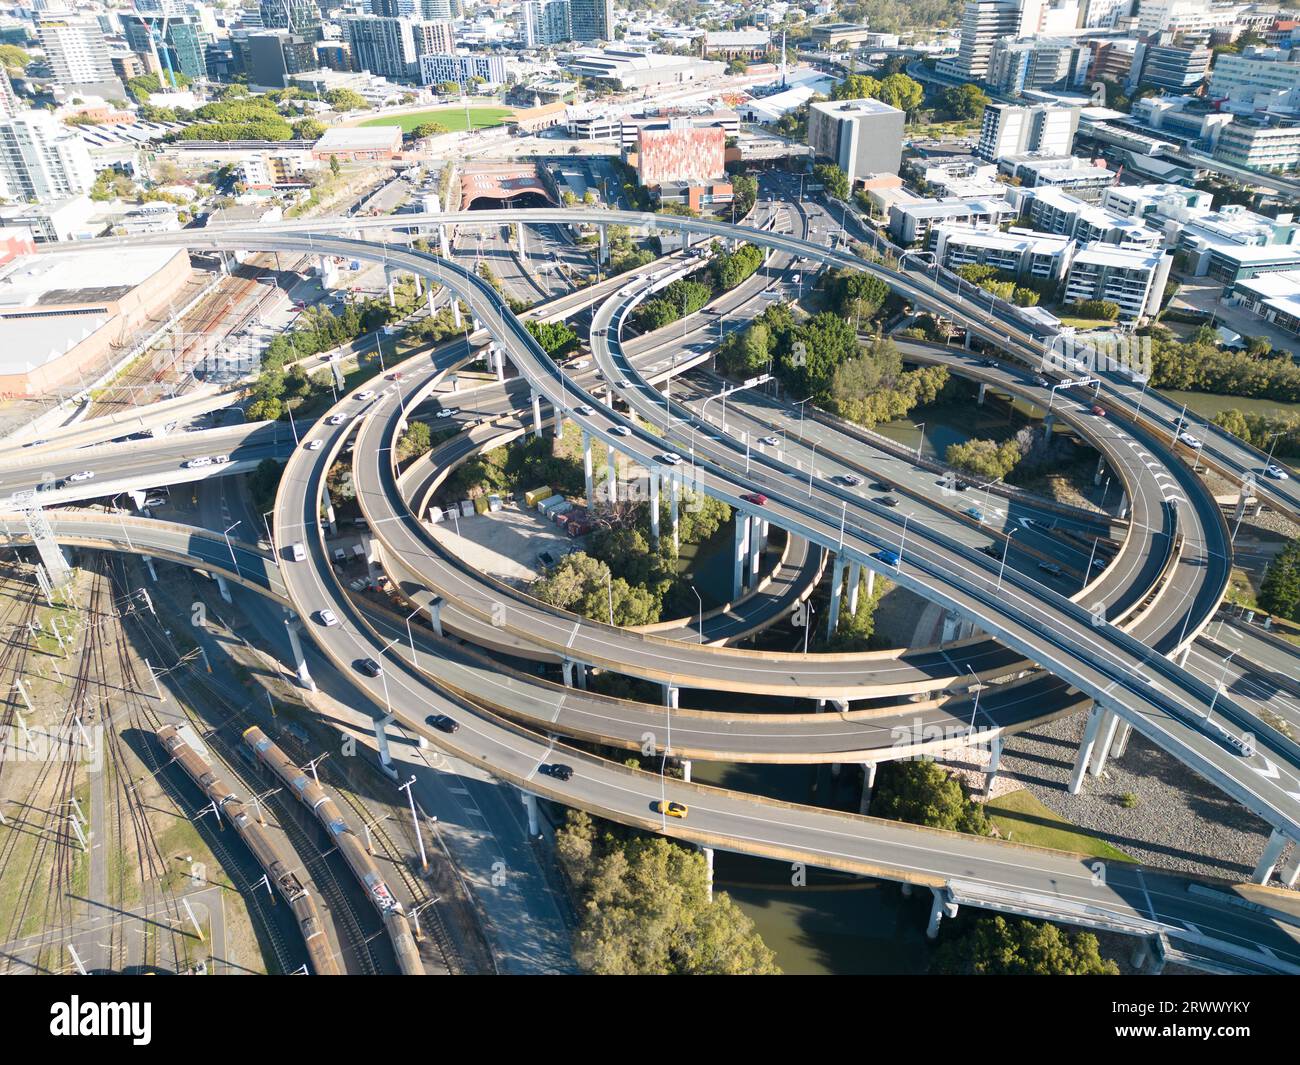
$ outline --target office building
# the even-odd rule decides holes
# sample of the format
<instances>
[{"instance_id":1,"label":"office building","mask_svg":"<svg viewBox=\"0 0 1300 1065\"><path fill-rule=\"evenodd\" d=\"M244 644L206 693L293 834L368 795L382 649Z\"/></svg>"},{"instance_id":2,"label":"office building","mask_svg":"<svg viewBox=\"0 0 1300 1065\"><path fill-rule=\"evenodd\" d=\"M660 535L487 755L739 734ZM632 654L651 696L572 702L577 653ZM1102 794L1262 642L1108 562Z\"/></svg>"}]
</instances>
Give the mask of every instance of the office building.
<instances>
[{"instance_id":1,"label":"office building","mask_svg":"<svg viewBox=\"0 0 1300 1065\"><path fill-rule=\"evenodd\" d=\"M642 124L637 130L636 153L636 168L640 185L653 188L669 182L703 184L719 181L725 177L725 131L721 125L697 126L687 117L675 117L667 120Z\"/></svg>"},{"instance_id":2,"label":"office building","mask_svg":"<svg viewBox=\"0 0 1300 1065\"><path fill-rule=\"evenodd\" d=\"M1116 304L1120 309L1120 317L1127 321L1139 321L1156 314L1159 310L1172 262L1172 251L1117 247L1107 243L1092 243L1078 249L1071 260L1063 294L1064 302L1072 304L1093 300L1103 300Z\"/></svg>"},{"instance_id":3,"label":"office building","mask_svg":"<svg viewBox=\"0 0 1300 1065\"><path fill-rule=\"evenodd\" d=\"M245 71L249 85L261 89L276 89L289 87L291 75L312 70L316 67L314 44L308 37L285 29L255 32L248 36L245 46Z\"/></svg>"},{"instance_id":4,"label":"office building","mask_svg":"<svg viewBox=\"0 0 1300 1065\"><path fill-rule=\"evenodd\" d=\"M460 55L445 53L430 53L419 56L420 82L425 85L435 85L448 81L465 85L472 77L481 77L489 85L500 85L506 80L506 66L504 57L493 55Z\"/></svg>"},{"instance_id":5,"label":"office building","mask_svg":"<svg viewBox=\"0 0 1300 1065\"><path fill-rule=\"evenodd\" d=\"M1079 87L1086 80L1091 56L1090 48L1065 38L1035 37L1018 39L998 39L991 48L985 83L1004 95L1019 96L1027 90L1070 89Z\"/></svg>"},{"instance_id":6,"label":"office building","mask_svg":"<svg viewBox=\"0 0 1300 1065\"><path fill-rule=\"evenodd\" d=\"M1098 202L1107 188L1115 184L1118 174L1104 166L1072 157L1057 158L1045 157L1012 157L1002 161L1002 167L1027 188L1054 187L1070 191L1074 196L1089 202Z\"/></svg>"},{"instance_id":7,"label":"office building","mask_svg":"<svg viewBox=\"0 0 1300 1065\"><path fill-rule=\"evenodd\" d=\"M76 132L45 111L25 111L0 122L0 196L9 199L41 202L82 195L93 185L95 177L89 150Z\"/></svg>"},{"instance_id":8,"label":"office building","mask_svg":"<svg viewBox=\"0 0 1300 1065\"><path fill-rule=\"evenodd\" d=\"M421 20L413 22L412 31L417 57L429 54L444 54L455 53L456 43L454 24L448 20L429 21Z\"/></svg>"},{"instance_id":9,"label":"office building","mask_svg":"<svg viewBox=\"0 0 1300 1065\"><path fill-rule=\"evenodd\" d=\"M946 224L956 223L977 229L998 229L1004 222L1015 221L1017 210L1006 199L991 198L926 200L890 204L889 210L889 231L896 243L906 247L918 247L930 250L934 242L933 235L936 227Z\"/></svg>"},{"instance_id":10,"label":"office building","mask_svg":"<svg viewBox=\"0 0 1300 1065\"><path fill-rule=\"evenodd\" d=\"M611 47L578 49L562 56L561 61L571 74L619 91L638 89L650 91L662 86L679 86L720 76L725 72L725 65L719 62L698 59L692 56L682 56Z\"/></svg>"},{"instance_id":11,"label":"office building","mask_svg":"<svg viewBox=\"0 0 1300 1065\"><path fill-rule=\"evenodd\" d=\"M1178 95L1197 91L1208 74L1213 55L1209 48L1197 45L1176 43L1172 34L1162 34L1152 42L1142 43L1137 47L1128 86L1149 85Z\"/></svg>"},{"instance_id":12,"label":"office building","mask_svg":"<svg viewBox=\"0 0 1300 1065\"><path fill-rule=\"evenodd\" d=\"M1080 29L1107 29L1115 27L1119 18L1128 16L1133 4L1133 0L1085 0L1084 13L1080 23Z\"/></svg>"},{"instance_id":13,"label":"office building","mask_svg":"<svg viewBox=\"0 0 1300 1065\"><path fill-rule=\"evenodd\" d=\"M572 32L572 39L578 42L613 41L614 22L612 0L569 0Z\"/></svg>"},{"instance_id":14,"label":"office building","mask_svg":"<svg viewBox=\"0 0 1300 1065\"><path fill-rule=\"evenodd\" d=\"M1053 36L1074 32L1079 20L1078 0L968 0L963 9L958 52L956 59L940 63L939 68L942 73L957 75L971 81L985 81L993 48L999 40Z\"/></svg>"},{"instance_id":15,"label":"office building","mask_svg":"<svg viewBox=\"0 0 1300 1065\"><path fill-rule=\"evenodd\" d=\"M535 48L569 41L573 39L569 0L526 0L521 5L521 17L520 36L525 48Z\"/></svg>"},{"instance_id":16,"label":"office building","mask_svg":"<svg viewBox=\"0 0 1300 1065\"><path fill-rule=\"evenodd\" d=\"M69 92L116 98L124 96L124 89L115 76L107 42L98 21L90 18L65 17L42 17L36 23L37 34L56 82Z\"/></svg>"},{"instance_id":17,"label":"office building","mask_svg":"<svg viewBox=\"0 0 1300 1065\"><path fill-rule=\"evenodd\" d=\"M1126 247L1153 248L1161 244L1161 232L1147 226L1140 219L1113 212L1101 205L1088 203L1058 188L1044 187L1040 188L1011 190L1024 221L1035 230L1069 236L1078 244L1100 243Z\"/></svg>"},{"instance_id":18,"label":"office building","mask_svg":"<svg viewBox=\"0 0 1300 1065\"><path fill-rule=\"evenodd\" d=\"M935 256L943 266L954 270L969 264L988 265L1019 284L1028 281L1050 282L1061 278L1069 264L1074 245L1068 237L1038 233L1026 229L1014 228L1004 231L952 223L935 226L933 241Z\"/></svg>"},{"instance_id":19,"label":"office building","mask_svg":"<svg viewBox=\"0 0 1300 1065\"><path fill-rule=\"evenodd\" d=\"M864 98L860 100L813 102L809 110L808 142L816 154L837 164L853 184L875 174L897 174L900 166L905 113L880 101Z\"/></svg>"},{"instance_id":20,"label":"office building","mask_svg":"<svg viewBox=\"0 0 1300 1065\"><path fill-rule=\"evenodd\" d=\"M360 16L344 16L339 19L356 69L387 78L405 79L413 77L418 71L418 60L413 21L409 19L364 15Z\"/></svg>"},{"instance_id":21,"label":"office building","mask_svg":"<svg viewBox=\"0 0 1300 1065\"><path fill-rule=\"evenodd\" d=\"M304 35L314 40L318 38L322 20L320 9L315 0L261 0L258 12L261 28L270 29L285 29ZM242 14L246 26L251 12L246 8Z\"/></svg>"},{"instance_id":22,"label":"office building","mask_svg":"<svg viewBox=\"0 0 1300 1065\"><path fill-rule=\"evenodd\" d=\"M1280 94L1285 95L1300 87L1300 50L1249 47L1238 55L1227 53L1219 55L1215 61L1207 89L1207 98L1220 106L1226 106L1234 110L1257 110L1256 99L1260 100L1259 110L1267 106L1268 98Z\"/></svg>"},{"instance_id":23,"label":"office building","mask_svg":"<svg viewBox=\"0 0 1300 1065\"><path fill-rule=\"evenodd\" d=\"M991 103L985 107L976 153L981 158L996 160L1019 155L1037 154L1063 157L1071 154L1079 115L1078 109L1044 104L1025 106Z\"/></svg>"},{"instance_id":24,"label":"office building","mask_svg":"<svg viewBox=\"0 0 1300 1065\"><path fill-rule=\"evenodd\" d=\"M165 75L167 71L179 72L191 80L203 79L208 76L205 52L209 37L201 29L197 19L124 14L122 18L124 35L132 52L153 57L156 53L158 65Z\"/></svg>"},{"instance_id":25,"label":"office building","mask_svg":"<svg viewBox=\"0 0 1300 1065\"><path fill-rule=\"evenodd\" d=\"M1226 126L1220 131L1213 158L1226 163L1259 171L1277 173L1295 171L1300 165L1300 124L1273 124L1239 119Z\"/></svg>"},{"instance_id":26,"label":"office building","mask_svg":"<svg viewBox=\"0 0 1300 1065\"><path fill-rule=\"evenodd\" d=\"M0 66L0 119L12 116L18 112L18 102L7 72L4 68Z\"/></svg>"}]
</instances>

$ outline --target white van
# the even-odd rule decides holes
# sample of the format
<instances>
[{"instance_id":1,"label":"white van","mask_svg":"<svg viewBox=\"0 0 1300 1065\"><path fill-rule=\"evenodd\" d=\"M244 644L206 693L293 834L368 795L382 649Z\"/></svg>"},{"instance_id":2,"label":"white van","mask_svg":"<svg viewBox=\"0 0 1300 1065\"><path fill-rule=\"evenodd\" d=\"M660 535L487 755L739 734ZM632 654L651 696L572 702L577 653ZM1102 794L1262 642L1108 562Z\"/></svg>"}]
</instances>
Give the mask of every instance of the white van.
<instances>
[{"instance_id":1,"label":"white van","mask_svg":"<svg viewBox=\"0 0 1300 1065\"><path fill-rule=\"evenodd\" d=\"M291 545L291 551L292 557L295 562L300 562L306 560L306 554L304 545L300 542L296 542Z\"/></svg>"}]
</instances>

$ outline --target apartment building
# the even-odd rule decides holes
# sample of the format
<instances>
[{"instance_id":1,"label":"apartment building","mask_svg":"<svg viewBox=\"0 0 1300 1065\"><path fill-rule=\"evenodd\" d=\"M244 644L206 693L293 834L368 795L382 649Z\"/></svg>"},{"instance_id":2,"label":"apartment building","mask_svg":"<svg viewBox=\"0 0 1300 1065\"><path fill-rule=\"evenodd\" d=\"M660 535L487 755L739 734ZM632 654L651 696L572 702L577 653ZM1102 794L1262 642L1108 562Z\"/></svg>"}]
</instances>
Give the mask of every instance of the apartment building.
<instances>
[{"instance_id":1,"label":"apartment building","mask_svg":"<svg viewBox=\"0 0 1300 1065\"><path fill-rule=\"evenodd\" d=\"M1038 233L1024 228L1012 228L1006 231L988 229L953 223L946 223L935 227L932 243L935 255L943 266L954 270L969 264L987 265L1022 283L1030 280L1048 282L1059 280L1064 274L1071 260L1074 244L1069 237Z\"/></svg>"},{"instance_id":2,"label":"apartment building","mask_svg":"<svg viewBox=\"0 0 1300 1065\"><path fill-rule=\"evenodd\" d=\"M1120 307L1120 317L1127 321L1140 321L1158 312L1172 262L1172 252L1137 248L1125 248L1099 242L1084 245L1076 251L1070 264L1062 296L1066 303L1077 303L1091 300L1106 300Z\"/></svg>"}]
</instances>

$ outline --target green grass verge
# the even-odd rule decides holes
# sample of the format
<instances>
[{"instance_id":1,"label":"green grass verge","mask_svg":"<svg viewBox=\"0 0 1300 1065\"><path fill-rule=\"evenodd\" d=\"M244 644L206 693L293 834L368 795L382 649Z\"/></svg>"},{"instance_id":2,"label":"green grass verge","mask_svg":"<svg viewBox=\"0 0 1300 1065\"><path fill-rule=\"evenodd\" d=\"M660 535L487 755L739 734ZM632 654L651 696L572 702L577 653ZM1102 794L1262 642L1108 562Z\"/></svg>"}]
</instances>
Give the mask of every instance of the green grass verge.
<instances>
[{"instance_id":1,"label":"green grass verge","mask_svg":"<svg viewBox=\"0 0 1300 1065\"><path fill-rule=\"evenodd\" d=\"M378 118L361 123L361 127L399 125L405 134L421 124L438 122L452 132L462 132L468 128L481 129L499 126L515 114L514 109L502 107L470 107L469 112L469 126L466 120L466 112L464 107L454 106Z\"/></svg>"},{"instance_id":2,"label":"green grass verge","mask_svg":"<svg viewBox=\"0 0 1300 1065\"><path fill-rule=\"evenodd\" d=\"M1028 791L1021 789L985 803L985 810L1003 837L1014 842L1073 852L1116 861L1134 861L1131 857L1103 840L1069 823L1043 804Z\"/></svg>"}]
</instances>

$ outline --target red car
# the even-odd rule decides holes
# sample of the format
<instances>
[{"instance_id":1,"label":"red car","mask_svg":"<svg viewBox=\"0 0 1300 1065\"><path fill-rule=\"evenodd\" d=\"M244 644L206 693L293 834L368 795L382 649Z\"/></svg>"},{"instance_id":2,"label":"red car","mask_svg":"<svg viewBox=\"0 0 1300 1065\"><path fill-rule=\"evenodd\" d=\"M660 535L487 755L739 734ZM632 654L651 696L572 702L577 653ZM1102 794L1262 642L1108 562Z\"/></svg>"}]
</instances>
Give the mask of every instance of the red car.
<instances>
[{"instance_id":1,"label":"red car","mask_svg":"<svg viewBox=\"0 0 1300 1065\"><path fill-rule=\"evenodd\" d=\"M768 500L766 496L760 493L747 493L741 495L741 499L757 506L762 506L766 504Z\"/></svg>"},{"instance_id":2,"label":"red car","mask_svg":"<svg viewBox=\"0 0 1300 1065\"><path fill-rule=\"evenodd\" d=\"M1104 409L1098 405L1093 405L1091 408L1091 413L1096 416L1105 417L1106 413Z\"/></svg>"},{"instance_id":3,"label":"red car","mask_svg":"<svg viewBox=\"0 0 1300 1065\"><path fill-rule=\"evenodd\" d=\"M404 376L402 372L394 372L387 375L387 379L391 381L398 382L402 381Z\"/></svg>"}]
</instances>

